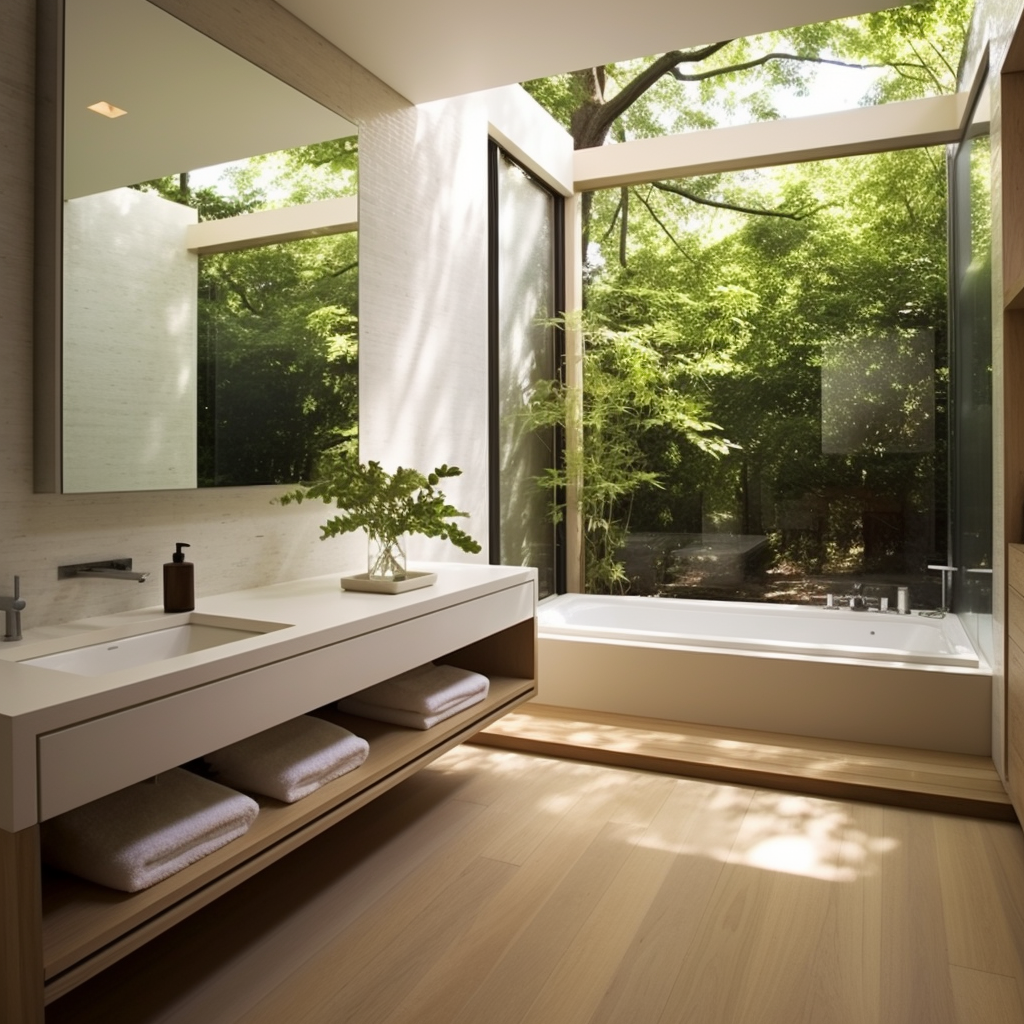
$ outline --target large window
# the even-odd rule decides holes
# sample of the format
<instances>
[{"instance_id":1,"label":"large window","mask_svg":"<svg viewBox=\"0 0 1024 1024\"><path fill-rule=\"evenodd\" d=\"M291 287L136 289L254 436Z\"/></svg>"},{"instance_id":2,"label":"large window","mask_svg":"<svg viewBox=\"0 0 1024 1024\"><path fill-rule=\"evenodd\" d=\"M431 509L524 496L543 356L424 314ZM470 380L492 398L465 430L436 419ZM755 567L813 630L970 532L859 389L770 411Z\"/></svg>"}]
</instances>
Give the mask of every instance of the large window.
<instances>
[{"instance_id":1,"label":"large window","mask_svg":"<svg viewBox=\"0 0 1024 1024\"><path fill-rule=\"evenodd\" d=\"M490 152L491 236L491 330L491 498L490 549L493 562L538 567L540 597L561 590L560 528L551 518L547 493L537 486L537 480L559 464L561 448L560 431L553 427L537 428L528 417L529 400L538 383L558 378L562 367L561 336L554 319L562 313L562 200L492 143Z\"/></svg>"},{"instance_id":2,"label":"large window","mask_svg":"<svg viewBox=\"0 0 1024 1024\"><path fill-rule=\"evenodd\" d=\"M927 568L946 561L948 508L947 397L946 170L942 150L919 149L700 178L591 194L586 296L588 336L584 402L591 420L610 388L626 386L619 406L627 412L616 425L613 402L591 426L591 437L618 428L622 443L608 445L611 461L632 445L632 480L607 505L607 517L627 529L626 543L613 552L590 551L589 588L675 596L791 602L822 601L827 593L893 599L895 584L909 584L916 607L939 604L939 575ZM601 484L601 466L590 466L588 486Z\"/></svg>"}]
</instances>

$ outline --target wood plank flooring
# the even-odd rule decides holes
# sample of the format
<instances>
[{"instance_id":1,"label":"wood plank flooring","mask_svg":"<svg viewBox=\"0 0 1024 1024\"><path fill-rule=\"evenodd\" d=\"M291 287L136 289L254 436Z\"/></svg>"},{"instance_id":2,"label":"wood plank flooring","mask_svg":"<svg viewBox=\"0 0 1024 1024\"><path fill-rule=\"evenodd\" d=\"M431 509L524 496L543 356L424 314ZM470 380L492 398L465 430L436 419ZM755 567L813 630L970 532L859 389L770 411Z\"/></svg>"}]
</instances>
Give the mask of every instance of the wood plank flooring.
<instances>
[{"instance_id":1,"label":"wood plank flooring","mask_svg":"<svg viewBox=\"0 0 1024 1024\"><path fill-rule=\"evenodd\" d=\"M563 760L473 745L460 747L46 1010L49 1024L565 1024L1017 1024L1024 1019L1024 833L1014 824L808 796Z\"/></svg>"},{"instance_id":2,"label":"wood plank flooring","mask_svg":"<svg viewBox=\"0 0 1024 1024\"><path fill-rule=\"evenodd\" d=\"M540 705L532 702L494 723L472 740L491 746L734 783L748 784L845 799L857 799L927 810L1017 821L1014 809L990 758L977 756L714 727Z\"/></svg>"}]
</instances>

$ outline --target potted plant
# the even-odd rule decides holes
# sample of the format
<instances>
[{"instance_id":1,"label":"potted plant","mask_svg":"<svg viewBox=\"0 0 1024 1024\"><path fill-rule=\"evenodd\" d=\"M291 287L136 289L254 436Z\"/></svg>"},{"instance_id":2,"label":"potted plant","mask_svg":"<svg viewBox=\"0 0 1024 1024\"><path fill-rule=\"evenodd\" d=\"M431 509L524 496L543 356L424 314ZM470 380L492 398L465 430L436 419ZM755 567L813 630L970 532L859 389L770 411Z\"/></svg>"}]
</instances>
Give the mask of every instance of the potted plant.
<instances>
[{"instance_id":1,"label":"potted plant","mask_svg":"<svg viewBox=\"0 0 1024 1024\"><path fill-rule=\"evenodd\" d=\"M373 589L396 590L426 585L434 581L434 574L410 573L406 570L405 535L414 533L447 539L465 552L475 553L481 551L481 545L451 520L469 515L449 504L437 486L440 480L461 475L459 467L443 465L425 475L414 469L400 467L390 474L374 461L363 463L345 452L330 452L321 462L319 479L309 485L296 488L277 499L284 505L316 498L341 510L321 526L321 540L360 529L366 530L369 546L367 575L342 579L342 585L352 589Z\"/></svg>"}]
</instances>

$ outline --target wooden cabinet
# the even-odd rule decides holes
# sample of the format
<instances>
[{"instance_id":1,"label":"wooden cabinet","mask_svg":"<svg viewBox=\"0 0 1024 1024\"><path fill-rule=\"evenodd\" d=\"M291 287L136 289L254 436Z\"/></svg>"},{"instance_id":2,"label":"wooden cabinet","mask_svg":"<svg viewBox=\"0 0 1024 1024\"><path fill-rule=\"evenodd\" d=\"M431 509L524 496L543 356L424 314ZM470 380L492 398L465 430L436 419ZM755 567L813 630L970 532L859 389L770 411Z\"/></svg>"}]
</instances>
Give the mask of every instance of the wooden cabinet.
<instances>
[{"instance_id":1,"label":"wooden cabinet","mask_svg":"<svg viewBox=\"0 0 1024 1024\"><path fill-rule=\"evenodd\" d=\"M43 1022L43 1006L337 822L536 693L535 584L529 569L482 594L478 585L433 611L415 603L383 628L368 628L340 642L319 647L311 636L309 651L172 695L38 736L38 785L40 818L45 818L274 724L311 710L368 739L371 751L364 765L290 806L259 797L261 812L247 834L155 886L136 894L121 893L40 867L37 824L16 832L0 831L0 1024ZM332 706L335 699L428 660L440 660L486 673L492 683L485 701L423 732L339 714ZM480 567L490 580L496 569Z\"/></svg>"}]
</instances>

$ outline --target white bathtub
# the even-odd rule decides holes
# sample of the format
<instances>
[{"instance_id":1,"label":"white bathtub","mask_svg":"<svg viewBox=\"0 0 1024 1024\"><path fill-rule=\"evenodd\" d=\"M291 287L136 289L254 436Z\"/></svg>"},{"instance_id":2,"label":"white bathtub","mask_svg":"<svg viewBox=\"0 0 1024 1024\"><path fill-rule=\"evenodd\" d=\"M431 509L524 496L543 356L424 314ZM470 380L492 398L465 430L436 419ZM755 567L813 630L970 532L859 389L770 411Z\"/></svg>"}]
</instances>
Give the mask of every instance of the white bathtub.
<instances>
[{"instance_id":1,"label":"white bathtub","mask_svg":"<svg viewBox=\"0 0 1024 1024\"><path fill-rule=\"evenodd\" d=\"M980 754L991 750L991 673L954 615L936 618L808 607L633 597L564 595L543 601L539 608L539 703L690 722Z\"/></svg>"}]
</instances>

